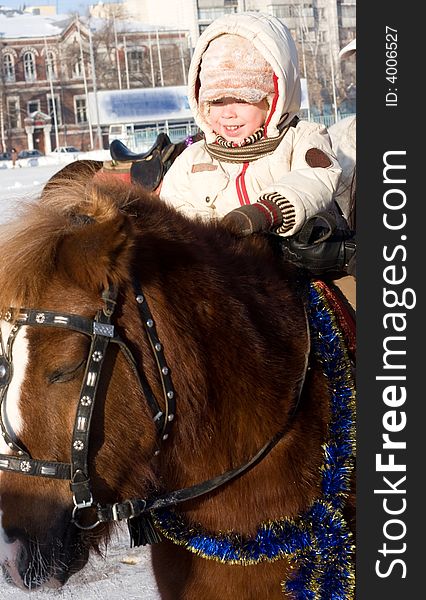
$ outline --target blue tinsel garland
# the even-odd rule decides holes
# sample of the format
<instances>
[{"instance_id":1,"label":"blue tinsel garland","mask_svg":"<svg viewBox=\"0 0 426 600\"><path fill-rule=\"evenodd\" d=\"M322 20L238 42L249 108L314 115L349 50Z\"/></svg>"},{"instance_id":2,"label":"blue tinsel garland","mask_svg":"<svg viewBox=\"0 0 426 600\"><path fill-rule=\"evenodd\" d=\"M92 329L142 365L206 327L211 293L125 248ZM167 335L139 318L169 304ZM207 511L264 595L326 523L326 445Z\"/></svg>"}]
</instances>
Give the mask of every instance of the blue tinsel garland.
<instances>
[{"instance_id":1,"label":"blue tinsel garland","mask_svg":"<svg viewBox=\"0 0 426 600\"><path fill-rule=\"evenodd\" d=\"M165 537L202 557L213 559L230 564L252 564L264 561L276 560L284 556L290 559L295 568L291 579L282 583L283 591L291 592L295 600L350 600L354 594L354 579L353 546L351 534L343 517L342 512L350 484L349 479L354 466L355 444L355 393L350 364L340 331L335 321L332 311L319 286L312 282L310 289L308 312L313 350L320 362L328 383L331 396L331 416L328 441L324 446L324 461L321 469L322 497L316 500L308 510L295 519L286 518L261 524L255 537L248 539L235 533L212 535L193 525L188 525L178 513L170 510L155 511L154 523Z\"/></svg>"}]
</instances>

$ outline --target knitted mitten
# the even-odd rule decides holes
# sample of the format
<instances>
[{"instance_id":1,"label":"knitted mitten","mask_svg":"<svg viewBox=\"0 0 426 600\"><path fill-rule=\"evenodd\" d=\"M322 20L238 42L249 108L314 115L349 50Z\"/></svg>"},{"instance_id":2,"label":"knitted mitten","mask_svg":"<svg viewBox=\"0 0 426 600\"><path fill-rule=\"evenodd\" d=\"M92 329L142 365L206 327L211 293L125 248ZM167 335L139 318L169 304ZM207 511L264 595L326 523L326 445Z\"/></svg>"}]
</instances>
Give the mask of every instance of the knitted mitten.
<instances>
[{"instance_id":1,"label":"knitted mitten","mask_svg":"<svg viewBox=\"0 0 426 600\"><path fill-rule=\"evenodd\" d=\"M241 206L231 211L224 216L221 222L233 233L238 236L244 237L257 232L267 231L271 231L282 225L283 217L281 210L274 202L267 200L260 200L253 204Z\"/></svg>"}]
</instances>

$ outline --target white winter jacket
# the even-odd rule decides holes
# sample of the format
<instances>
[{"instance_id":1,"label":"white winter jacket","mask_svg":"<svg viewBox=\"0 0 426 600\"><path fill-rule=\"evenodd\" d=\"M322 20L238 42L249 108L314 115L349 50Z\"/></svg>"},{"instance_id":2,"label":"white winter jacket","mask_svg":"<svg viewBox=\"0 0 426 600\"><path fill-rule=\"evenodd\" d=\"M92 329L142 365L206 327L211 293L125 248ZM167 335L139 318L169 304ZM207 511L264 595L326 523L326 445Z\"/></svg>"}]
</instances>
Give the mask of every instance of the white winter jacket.
<instances>
[{"instance_id":1,"label":"white winter jacket","mask_svg":"<svg viewBox=\"0 0 426 600\"><path fill-rule=\"evenodd\" d=\"M329 133L333 149L341 167L342 171L337 192L335 198L346 218L349 218L351 204L352 188L356 162L356 116L351 116L340 120L329 128Z\"/></svg>"},{"instance_id":2,"label":"white winter jacket","mask_svg":"<svg viewBox=\"0 0 426 600\"><path fill-rule=\"evenodd\" d=\"M220 161L211 157L206 148L206 143L213 143L216 136L200 112L197 99L198 77L202 55L211 40L224 33L238 34L250 40L272 66L276 76L276 90L271 112L267 118L267 138L277 137L280 132L278 126L289 124L300 109L300 84L297 53L289 32L279 19L259 13L237 13L215 20L200 36L189 68L188 98L197 124L207 138L191 145L178 157L164 177L160 197L188 216L198 215L207 219L219 219L232 210L243 204L255 203L264 194L276 192L295 208L295 225L283 235L291 235L298 231L306 219L321 210L331 208L333 196L337 187L341 170L332 149L326 128L322 125L300 120L295 127L291 126L273 153L242 164Z\"/></svg>"}]
</instances>

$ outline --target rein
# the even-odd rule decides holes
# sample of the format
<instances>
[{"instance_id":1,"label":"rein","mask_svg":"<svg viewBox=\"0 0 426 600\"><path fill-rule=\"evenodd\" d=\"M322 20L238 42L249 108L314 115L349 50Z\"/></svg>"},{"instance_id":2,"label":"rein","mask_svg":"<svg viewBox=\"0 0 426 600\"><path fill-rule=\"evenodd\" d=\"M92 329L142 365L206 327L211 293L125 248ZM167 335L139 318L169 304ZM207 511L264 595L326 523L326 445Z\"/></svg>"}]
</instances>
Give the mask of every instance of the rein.
<instances>
[{"instance_id":1,"label":"rein","mask_svg":"<svg viewBox=\"0 0 426 600\"><path fill-rule=\"evenodd\" d=\"M137 545L156 542L161 539L149 520L151 511L173 506L208 493L245 473L263 460L290 428L298 407L308 366L310 345L309 336L309 326L307 322L308 343L303 374L296 397L294 408L285 427L276 433L258 452L242 465L201 483L147 499L135 498L102 506L94 501L91 491L88 463L90 428L98 387L107 350L110 343L117 344L129 363L152 413L161 442L168 439L176 411L175 393L163 351L163 346L158 337L154 321L146 299L138 283L133 281L135 299L155 360L163 389L164 411L160 407L143 372L139 374L132 352L116 332L111 320L116 306L117 290L111 287L102 294L104 308L98 311L94 319L69 314L30 308L10 309L0 317L13 324L5 347L0 333L0 433L14 454L0 454L0 470L34 476L69 480L74 504L71 521L80 529L89 530L105 522L128 520L131 537L138 540ZM8 431L3 414L7 390L12 377L12 355L13 343L21 326L56 327L76 331L91 337L91 342L73 428L70 463L34 459L13 433ZM97 520L89 525L82 524L78 519L79 511L96 506ZM133 527L129 521L139 516L137 527ZM161 451L158 447L155 456Z\"/></svg>"}]
</instances>

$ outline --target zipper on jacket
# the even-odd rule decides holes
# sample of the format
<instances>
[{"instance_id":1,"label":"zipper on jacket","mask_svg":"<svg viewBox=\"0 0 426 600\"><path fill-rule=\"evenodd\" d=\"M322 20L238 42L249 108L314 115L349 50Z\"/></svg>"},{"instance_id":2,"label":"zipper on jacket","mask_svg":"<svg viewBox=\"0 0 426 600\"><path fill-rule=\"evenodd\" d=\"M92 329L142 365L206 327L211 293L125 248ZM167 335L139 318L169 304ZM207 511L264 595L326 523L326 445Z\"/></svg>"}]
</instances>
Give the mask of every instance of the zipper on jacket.
<instances>
[{"instance_id":1,"label":"zipper on jacket","mask_svg":"<svg viewBox=\"0 0 426 600\"><path fill-rule=\"evenodd\" d=\"M250 163L245 162L241 171L236 179L236 186L238 198L241 206L248 204L250 204L250 200L247 191L245 181L245 173Z\"/></svg>"}]
</instances>

